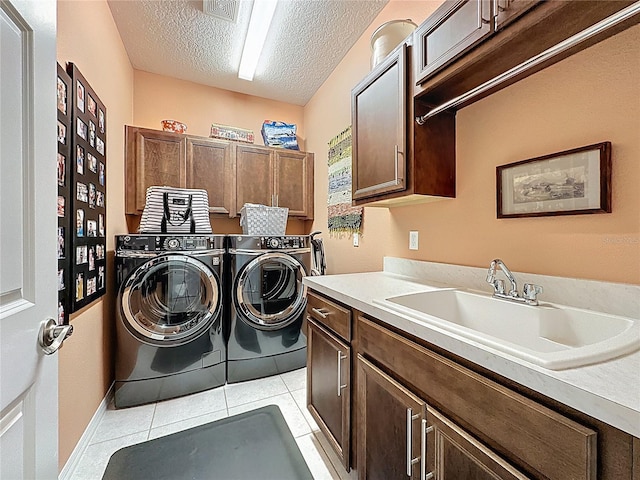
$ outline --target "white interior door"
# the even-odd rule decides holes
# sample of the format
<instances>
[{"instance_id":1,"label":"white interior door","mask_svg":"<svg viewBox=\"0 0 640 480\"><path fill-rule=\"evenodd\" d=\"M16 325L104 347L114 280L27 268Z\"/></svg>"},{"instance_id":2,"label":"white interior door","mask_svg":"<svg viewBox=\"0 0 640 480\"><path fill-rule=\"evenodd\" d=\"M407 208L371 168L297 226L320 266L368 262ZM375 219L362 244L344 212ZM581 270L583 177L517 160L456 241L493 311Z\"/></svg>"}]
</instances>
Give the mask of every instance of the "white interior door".
<instances>
[{"instance_id":1,"label":"white interior door","mask_svg":"<svg viewBox=\"0 0 640 480\"><path fill-rule=\"evenodd\" d=\"M57 389L57 354L45 355L38 343L39 327L46 317L57 318L56 191L56 4L55 0L0 0L0 307L0 478L4 480L25 479L56 479L58 474L57 455L57 422L58 412Z\"/></svg>"}]
</instances>

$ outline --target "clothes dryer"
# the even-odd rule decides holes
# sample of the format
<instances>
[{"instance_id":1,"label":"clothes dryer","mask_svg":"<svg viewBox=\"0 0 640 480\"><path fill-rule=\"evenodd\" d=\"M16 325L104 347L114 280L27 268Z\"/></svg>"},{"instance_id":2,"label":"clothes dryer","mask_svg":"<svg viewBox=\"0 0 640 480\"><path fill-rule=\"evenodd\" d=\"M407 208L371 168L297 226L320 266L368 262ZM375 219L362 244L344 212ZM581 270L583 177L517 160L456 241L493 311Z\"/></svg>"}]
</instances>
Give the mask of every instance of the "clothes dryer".
<instances>
[{"instance_id":1,"label":"clothes dryer","mask_svg":"<svg viewBox=\"0 0 640 480\"><path fill-rule=\"evenodd\" d=\"M115 375L115 404L118 408L143 404L201 391L226 384L226 348L223 333L223 307L224 235L117 235L115 257L117 289Z\"/></svg>"},{"instance_id":2,"label":"clothes dryer","mask_svg":"<svg viewBox=\"0 0 640 480\"><path fill-rule=\"evenodd\" d=\"M306 303L306 289L301 280L310 272L311 260L309 236L258 236L238 235L229 237L228 249L230 270L229 329L227 333L228 344L227 381L231 383L268 376L300 368L306 365L306 336L302 328Z\"/></svg>"}]
</instances>

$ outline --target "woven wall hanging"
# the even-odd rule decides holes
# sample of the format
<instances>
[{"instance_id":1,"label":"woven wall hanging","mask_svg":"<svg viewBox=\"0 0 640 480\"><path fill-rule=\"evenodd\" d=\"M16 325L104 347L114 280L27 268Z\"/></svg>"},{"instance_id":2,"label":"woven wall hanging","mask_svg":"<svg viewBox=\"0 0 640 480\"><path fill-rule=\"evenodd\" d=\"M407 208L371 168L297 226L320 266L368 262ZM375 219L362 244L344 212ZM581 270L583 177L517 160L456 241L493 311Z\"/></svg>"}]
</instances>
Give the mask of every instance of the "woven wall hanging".
<instances>
[{"instance_id":1,"label":"woven wall hanging","mask_svg":"<svg viewBox=\"0 0 640 480\"><path fill-rule=\"evenodd\" d=\"M331 236L340 236L345 235L350 236L354 233L361 233L363 217L363 207L352 207L352 138L351 125L329 142L328 163L328 228Z\"/></svg>"}]
</instances>

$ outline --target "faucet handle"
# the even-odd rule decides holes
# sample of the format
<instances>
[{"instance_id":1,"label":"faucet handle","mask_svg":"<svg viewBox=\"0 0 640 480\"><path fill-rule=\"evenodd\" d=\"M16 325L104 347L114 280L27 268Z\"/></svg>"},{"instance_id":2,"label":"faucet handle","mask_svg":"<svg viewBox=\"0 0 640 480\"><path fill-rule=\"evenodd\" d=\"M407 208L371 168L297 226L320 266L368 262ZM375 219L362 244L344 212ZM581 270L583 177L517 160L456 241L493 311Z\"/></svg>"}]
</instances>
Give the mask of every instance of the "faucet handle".
<instances>
[{"instance_id":1,"label":"faucet handle","mask_svg":"<svg viewBox=\"0 0 640 480\"><path fill-rule=\"evenodd\" d=\"M490 268L487 274L486 281L488 283L495 286L495 269L492 269Z\"/></svg>"},{"instance_id":2,"label":"faucet handle","mask_svg":"<svg viewBox=\"0 0 640 480\"><path fill-rule=\"evenodd\" d=\"M537 301L537 295L543 292L543 287L535 284L525 283L523 287L523 297L528 300Z\"/></svg>"}]
</instances>

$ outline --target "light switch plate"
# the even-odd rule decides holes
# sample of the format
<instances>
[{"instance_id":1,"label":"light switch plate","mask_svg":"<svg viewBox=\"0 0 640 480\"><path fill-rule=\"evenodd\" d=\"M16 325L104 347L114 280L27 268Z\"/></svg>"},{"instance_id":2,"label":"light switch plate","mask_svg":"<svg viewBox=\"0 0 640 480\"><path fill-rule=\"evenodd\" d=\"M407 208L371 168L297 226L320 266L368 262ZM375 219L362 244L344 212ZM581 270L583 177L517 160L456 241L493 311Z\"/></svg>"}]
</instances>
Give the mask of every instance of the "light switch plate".
<instances>
[{"instance_id":1,"label":"light switch plate","mask_svg":"<svg viewBox=\"0 0 640 480\"><path fill-rule=\"evenodd\" d=\"M410 231L409 234L409 249L412 250L418 250L418 244L419 236L418 231Z\"/></svg>"},{"instance_id":2,"label":"light switch plate","mask_svg":"<svg viewBox=\"0 0 640 480\"><path fill-rule=\"evenodd\" d=\"M353 246L355 247L359 247L359 234L357 233L353 233Z\"/></svg>"}]
</instances>

